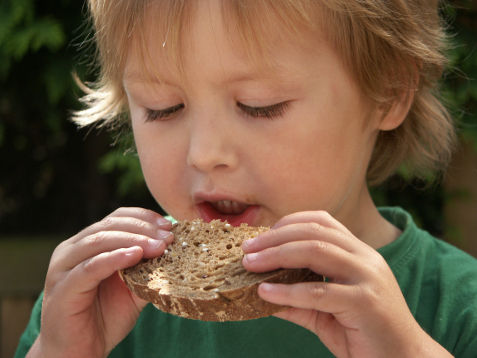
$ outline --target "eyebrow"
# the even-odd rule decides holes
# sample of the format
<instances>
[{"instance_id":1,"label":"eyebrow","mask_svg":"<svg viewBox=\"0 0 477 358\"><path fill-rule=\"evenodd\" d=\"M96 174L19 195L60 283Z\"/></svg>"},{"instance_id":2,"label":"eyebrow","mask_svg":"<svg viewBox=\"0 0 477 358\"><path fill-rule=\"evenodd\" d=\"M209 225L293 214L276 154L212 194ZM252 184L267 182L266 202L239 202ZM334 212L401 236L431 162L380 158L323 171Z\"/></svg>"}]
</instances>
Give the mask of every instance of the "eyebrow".
<instances>
[{"instance_id":1,"label":"eyebrow","mask_svg":"<svg viewBox=\"0 0 477 358\"><path fill-rule=\"evenodd\" d=\"M134 82L144 82L162 84L169 84L168 82L156 76L148 76L143 74L145 73L141 72L134 71L130 72L129 71L125 72L123 77L123 81Z\"/></svg>"},{"instance_id":2,"label":"eyebrow","mask_svg":"<svg viewBox=\"0 0 477 358\"><path fill-rule=\"evenodd\" d=\"M287 83L294 76L290 73L286 73L283 69L275 71L268 70L267 71L239 72L226 76L226 78L216 85L226 85L232 83L248 82L267 81L277 81L283 83ZM170 86L174 86L174 85L158 73L158 76L151 75L147 75L143 72L133 71L128 71L123 75L123 80L129 82L146 83Z\"/></svg>"}]
</instances>

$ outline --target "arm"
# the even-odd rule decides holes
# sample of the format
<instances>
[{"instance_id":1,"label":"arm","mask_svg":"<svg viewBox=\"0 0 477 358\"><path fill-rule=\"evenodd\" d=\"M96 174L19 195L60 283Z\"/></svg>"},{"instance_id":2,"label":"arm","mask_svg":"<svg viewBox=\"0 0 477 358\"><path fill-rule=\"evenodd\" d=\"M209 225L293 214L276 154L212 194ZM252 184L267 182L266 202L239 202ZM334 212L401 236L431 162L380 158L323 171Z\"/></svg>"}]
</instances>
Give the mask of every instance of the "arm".
<instances>
[{"instance_id":1,"label":"arm","mask_svg":"<svg viewBox=\"0 0 477 358\"><path fill-rule=\"evenodd\" d=\"M275 316L298 324L315 333L336 357L376 357L389 356L412 357L452 357L448 352L423 331L410 312L395 278L386 262L379 253L352 235L347 229L325 212L305 212L291 215L280 220L272 230L244 244L243 249L246 254L243 263L246 269L258 272L267 271L279 268L297 268L306 267L327 277L327 282L302 283L289 285L277 284L262 284L259 288L259 296L270 302L293 307Z\"/></svg>"}]
</instances>

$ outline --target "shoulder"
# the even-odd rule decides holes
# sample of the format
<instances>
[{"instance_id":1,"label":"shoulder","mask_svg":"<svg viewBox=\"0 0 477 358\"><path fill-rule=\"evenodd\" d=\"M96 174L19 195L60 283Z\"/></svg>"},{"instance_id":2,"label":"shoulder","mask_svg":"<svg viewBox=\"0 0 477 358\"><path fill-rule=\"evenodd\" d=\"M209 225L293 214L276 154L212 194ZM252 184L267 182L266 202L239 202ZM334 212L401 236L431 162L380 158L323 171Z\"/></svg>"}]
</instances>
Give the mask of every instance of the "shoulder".
<instances>
[{"instance_id":1,"label":"shoulder","mask_svg":"<svg viewBox=\"0 0 477 358\"><path fill-rule=\"evenodd\" d=\"M471 357L477 350L477 283L477 259L448 243L432 236L427 232L417 227L410 215L401 209L393 208L382 210L383 216L402 230L402 235L394 242L380 250L394 272L410 308L417 320L424 329L456 356L463 357Z\"/></svg>"},{"instance_id":2,"label":"shoulder","mask_svg":"<svg viewBox=\"0 0 477 358\"><path fill-rule=\"evenodd\" d=\"M447 313L444 320L449 320L445 332L448 340L454 344L452 352L455 356L462 357L475 357L477 349L477 259L443 241L435 239L435 247L437 262L439 266L436 270L439 274L439 279L437 280L440 304L437 313L438 319L441 313Z\"/></svg>"},{"instance_id":3,"label":"shoulder","mask_svg":"<svg viewBox=\"0 0 477 358\"><path fill-rule=\"evenodd\" d=\"M463 274L465 275L471 272L477 273L477 259L454 246L440 239L433 236L426 231L419 228L414 221L410 214L400 208L380 208L381 215L402 231L401 236L392 243L378 250L392 266L397 266L396 269L400 269L400 266L408 266L409 260L423 262L428 266L435 268L444 266L450 274Z\"/></svg>"},{"instance_id":4,"label":"shoulder","mask_svg":"<svg viewBox=\"0 0 477 358\"><path fill-rule=\"evenodd\" d=\"M418 228L410 214L399 208L385 208L380 210L385 218L401 229L402 234L396 241L380 249L381 252L397 275L406 273L413 276L413 280L420 279L422 284L428 284L432 282L442 288L451 288L463 294L467 292L477 293L477 259L447 242L433 236L426 231Z\"/></svg>"}]
</instances>

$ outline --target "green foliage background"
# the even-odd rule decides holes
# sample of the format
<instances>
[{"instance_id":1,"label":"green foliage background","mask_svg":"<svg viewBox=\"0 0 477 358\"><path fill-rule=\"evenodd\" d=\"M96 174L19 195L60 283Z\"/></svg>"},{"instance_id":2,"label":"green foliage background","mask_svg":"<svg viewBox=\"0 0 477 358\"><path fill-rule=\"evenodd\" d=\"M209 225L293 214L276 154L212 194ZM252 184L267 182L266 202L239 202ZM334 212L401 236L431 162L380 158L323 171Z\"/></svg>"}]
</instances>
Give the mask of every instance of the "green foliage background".
<instances>
[{"instance_id":1,"label":"green foliage background","mask_svg":"<svg viewBox=\"0 0 477 358\"><path fill-rule=\"evenodd\" d=\"M86 15L84 2L69 0L44 0L40 3L33 0L2 0L0 9L0 234L71 234L122 205L142 206L159 210L145 188L137 157L123 145L111 146L114 140L109 133L76 129L68 119L71 111L80 107L77 100L80 93L72 78L72 72L76 71L82 79L94 78L94 69L89 67L94 53L88 45L90 34L84 20ZM452 65L443 82L444 97L459 123L460 137L477 145L477 5L473 0L452 2L444 10L453 38L453 47L449 54ZM401 205L412 211L422 226L439 236L443 231L442 209L446 193L440 185L422 191L423 183L412 182L404 172L373 192L378 204Z\"/></svg>"}]
</instances>

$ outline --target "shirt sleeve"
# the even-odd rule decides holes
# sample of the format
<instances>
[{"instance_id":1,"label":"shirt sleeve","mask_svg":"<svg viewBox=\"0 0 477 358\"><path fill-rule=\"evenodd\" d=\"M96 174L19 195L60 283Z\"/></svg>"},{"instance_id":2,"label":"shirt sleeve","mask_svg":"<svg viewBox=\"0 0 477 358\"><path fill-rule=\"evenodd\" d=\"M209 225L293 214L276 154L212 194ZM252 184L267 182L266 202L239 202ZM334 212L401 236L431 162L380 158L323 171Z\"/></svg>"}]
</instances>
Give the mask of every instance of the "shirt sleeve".
<instances>
[{"instance_id":1,"label":"shirt sleeve","mask_svg":"<svg viewBox=\"0 0 477 358\"><path fill-rule=\"evenodd\" d=\"M40 332L41 320L41 309L43 297L43 293L41 293L34 306L31 315L29 322L25 330L20 339L14 358L21 358L25 357L28 352L38 336Z\"/></svg>"},{"instance_id":2,"label":"shirt sleeve","mask_svg":"<svg viewBox=\"0 0 477 358\"><path fill-rule=\"evenodd\" d=\"M438 313L437 320L445 314L447 320L446 329L442 331L443 336L443 340L447 342L447 346L450 352L457 358L477 358L477 260L469 255L460 253L454 249L454 252L450 252L448 261L444 266L443 275L449 275L445 277L445 283L442 281L440 287L443 291L440 298L442 309Z\"/></svg>"},{"instance_id":3,"label":"shirt sleeve","mask_svg":"<svg viewBox=\"0 0 477 358\"><path fill-rule=\"evenodd\" d=\"M454 325L452 326L450 330L458 333L458 337L456 341L456 344L452 352L456 358L473 358L477 357L477 304L475 300L475 295L469 298L466 302L462 303L459 307L464 307L460 314L456 314ZM452 333L448 334L452 336Z\"/></svg>"}]
</instances>

